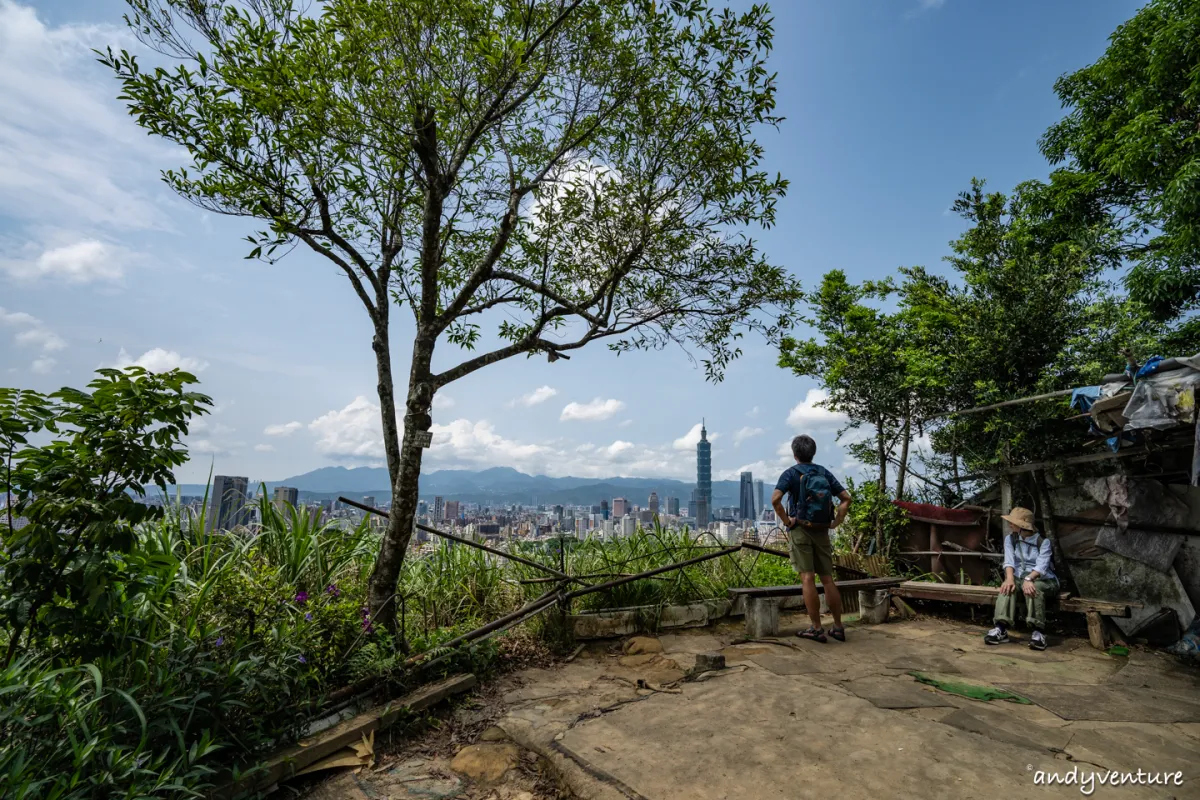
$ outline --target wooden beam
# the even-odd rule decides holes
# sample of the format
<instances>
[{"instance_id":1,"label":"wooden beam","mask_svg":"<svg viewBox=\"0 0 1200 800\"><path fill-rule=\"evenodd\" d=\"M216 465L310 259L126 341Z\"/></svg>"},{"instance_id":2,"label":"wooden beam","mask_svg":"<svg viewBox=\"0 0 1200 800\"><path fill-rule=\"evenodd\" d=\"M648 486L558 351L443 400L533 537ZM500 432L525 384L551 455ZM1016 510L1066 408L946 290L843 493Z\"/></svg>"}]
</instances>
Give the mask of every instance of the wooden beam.
<instances>
[{"instance_id":1,"label":"wooden beam","mask_svg":"<svg viewBox=\"0 0 1200 800\"><path fill-rule=\"evenodd\" d=\"M210 798L228 798L250 790L265 788L294 775L306 767L360 740L373 731L384 730L396 722L402 714L420 712L451 696L474 688L478 679L472 674L450 676L442 681L422 687L402 698L358 715L291 747L279 751L267 759L262 770L238 782L228 784L210 794Z\"/></svg>"},{"instance_id":2,"label":"wooden beam","mask_svg":"<svg viewBox=\"0 0 1200 800\"><path fill-rule=\"evenodd\" d=\"M1133 602L1127 603L1075 597L1071 597L1060 601L1060 610L1082 613L1096 613L1114 617L1129 618L1133 608L1142 608L1144 604Z\"/></svg>"},{"instance_id":3,"label":"wooden beam","mask_svg":"<svg viewBox=\"0 0 1200 800\"><path fill-rule=\"evenodd\" d=\"M1130 523L1125 527L1130 530L1155 533L1183 535L1188 536L1200 536L1200 530L1180 527L1140 523ZM1084 517L1057 515L1052 515L1052 520L1073 524L1098 527L1117 526L1117 521Z\"/></svg>"},{"instance_id":4,"label":"wooden beam","mask_svg":"<svg viewBox=\"0 0 1200 800\"><path fill-rule=\"evenodd\" d=\"M940 550L942 551L897 551L896 556L931 556L950 557L957 556L990 558L1003 560L1003 554L985 553L970 551Z\"/></svg>"},{"instance_id":5,"label":"wooden beam","mask_svg":"<svg viewBox=\"0 0 1200 800\"><path fill-rule=\"evenodd\" d=\"M963 410L942 412L929 417L930 420L945 417L958 416L1024 404L1032 402L1064 396L1071 394L1076 390L1072 389L1060 390L1023 398L1009 400L1001 402Z\"/></svg>"},{"instance_id":6,"label":"wooden beam","mask_svg":"<svg viewBox=\"0 0 1200 800\"><path fill-rule=\"evenodd\" d=\"M1190 482L1192 486L1200 486L1200 408L1198 406L1195 414L1196 418L1194 429L1193 454L1191 470L1191 478Z\"/></svg>"},{"instance_id":7,"label":"wooden beam","mask_svg":"<svg viewBox=\"0 0 1200 800\"><path fill-rule=\"evenodd\" d=\"M998 475L1010 475L1085 463L1089 463L1114 459L1129 458L1150 454L1156 452L1194 447L1194 442L1163 444L1152 449L1142 446L1123 448L1115 452L1108 451L1056 460L1017 465L989 473L979 473L962 477L962 481L980 480Z\"/></svg>"}]
</instances>

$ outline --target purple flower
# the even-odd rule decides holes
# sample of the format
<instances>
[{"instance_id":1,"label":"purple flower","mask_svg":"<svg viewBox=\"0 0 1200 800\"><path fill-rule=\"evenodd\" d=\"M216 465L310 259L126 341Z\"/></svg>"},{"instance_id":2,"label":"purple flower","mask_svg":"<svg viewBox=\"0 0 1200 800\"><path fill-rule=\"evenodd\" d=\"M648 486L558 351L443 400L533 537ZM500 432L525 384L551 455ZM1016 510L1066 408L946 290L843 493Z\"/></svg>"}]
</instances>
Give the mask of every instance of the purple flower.
<instances>
[{"instance_id":1,"label":"purple flower","mask_svg":"<svg viewBox=\"0 0 1200 800\"><path fill-rule=\"evenodd\" d=\"M304 591L301 591L296 594L294 599L296 604L302 605L306 603L308 599L308 593Z\"/></svg>"},{"instance_id":2,"label":"purple flower","mask_svg":"<svg viewBox=\"0 0 1200 800\"><path fill-rule=\"evenodd\" d=\"M330 585L326 588L325 592L334 598L340 597L340 589L335 585Z\"/></svg>"},{"instance_id":3,"label":"purple flower","mask_svg":"<svg viewBox=\"0 0 1200 800\"><path fill-rule=\"evenodd\" d=\"M299 655L298 659L301 664L305 664L308 662L307 661L304 655Z\"/></svg>"},{"instance_id":4,"label":"purple flower","mask_svg":"<svg viewBox=\"0 0 1200 800\"><path fill-rule=\"evenodd\" d=\"M313 617L311 612L309 612L305 614L305 620L307 621L311 621Z\"/></svg>"},{"instance_id":5,"label":"purple flower","mask_svg":"<svg viewBox=\"0 0 1200 800\"><path fill-rule=\"evenodd\" d=\"M215 647L219 647L223 646L224 642L225 641L223 636L219 636L215 642Z\"/></svg>"}]
</instances>

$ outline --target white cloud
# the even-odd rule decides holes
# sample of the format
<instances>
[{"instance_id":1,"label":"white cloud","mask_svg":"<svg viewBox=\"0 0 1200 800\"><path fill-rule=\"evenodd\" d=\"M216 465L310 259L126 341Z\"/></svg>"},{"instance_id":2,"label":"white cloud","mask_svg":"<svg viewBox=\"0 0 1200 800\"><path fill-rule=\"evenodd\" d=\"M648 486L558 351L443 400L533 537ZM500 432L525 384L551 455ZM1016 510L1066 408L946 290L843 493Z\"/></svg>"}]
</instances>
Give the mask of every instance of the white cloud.
<instances>
[{"instance_id":1,"label":"white cloud","mask_svg":"<svg viewBox=\"0 0 1200 800\"><path fill-rule=\"evenodd\" d=\"M521 405L531 407L542 403L557 395L558 391L554 388L547 385L544 385L525 395L510 402L509 406Z\"/></svg>"},{"instance_id":2,"label":"white cloud","mask_svg":"<svg viewBox=\"0 0 1200 800\"><path fill-rule=\"evenodd\" d=\"M624 428L628 427L633 424L633 419L626 419L619 423L617 427Z\"/></svg>"},{"instance_id":3,"label":"white cloud","mask_svg":"<svg viewBox=\"0 0 1200 800\"><path fill-rule=\"evenodd\" d=\"M923 10L934 10L940 8L945 4L946 0L919 0L919 7Z\"/></svg>"},{"instance_id":4,"label":"white cloud","mask_svg":"<svg viewBox=\"0 0 1200 800\"><path fill-rule=\"evenodd\" d=\"M121 262L124 256L117 248L94 239L88 239L61 246L47 248L33 260L0 260L0 266L17 279L60 278L72 283L89 283L95 281L117 281L124 275Z\"/></svg>"},{"instance_id":5,"label":"white cloud","mask_svg":"<svg viewBox=\"0 0 1200 800\"><path fill-rule=\"evenodd\" d=\"M189 372L197 372L202 371L209 366L207 362L194 358L181 356L178 352L166 350L162 348L155 348L147 351L134 360L125 349L121 347L116 365L119 369L131 366L139 366L150 372L160 373L169 371L173 369L179 369Z\"/></svg>"},{"instance_id":6,"label":"white cloud","mask_svg":"<svg viewBox=\"0 0 1200 800\"><path fill-rule=\"evenodd\" d=\"M449 409L455 406L456 402L452 396L445 394L435 394L432 403L432 409Z\"/></svg>"},{"instance_id":7,"label":"white cloud","mask_svg":"<svg viewBox=\"0 0 1200 800\"><path fill-rule=\"evenodd\" d=\"M757 417L760 411L759 406L754 406L748 413L747 411L747 416L753 418Z\"/></svg>"},{"instance_id":8,"label":"white cloud","mask_svg":"<svg viewBox=\"0 0 1200 800\"><path fill-rule=\"evenodd\" d=\"M44 356L34 360L31 366L32 371L37 374L47 374L52 371L57 362L53 357Z\"/></svg>"},{"instance_id":9,"label":"white cloud","mask_svg":"<svg viewBox=\"0 0 1200 800\"><path fill-rule=\"evenodd\" d=\"M380 462L384 459L379 406L360 395L342 409L328 412L309 423L308 427L317 437L317 451L323 455L340 460Z\"/></svg>"},{"instance_id":10,"label":"white cloud","mask_svg":"<svg viewBox=\"0 0 1200 800\"><path fill-rule=\"evenodd\" d=\"M97 65L92 48L137 48L124 26L68 24L47 27L33 8L10 0L0 0L0 109L0 212L39 223L50 218L68 224L142 229L168 227L158 199L145 196L142 187L156 185L155 178L164 156L176 150L146 136L120 105L113 76Z\"/></svg>"},{"instance_id":11,"label":"white cloud","mask_svg":"<svg viewBox=\"0 0 1200 800\"><path fill-rule=\"evenodd\" d=\"M734 442L735 446L741 445L745 440L764 433L764 429L755 427L746 426L738 430L734 435Z\"/></svg>"},{"instance_id":12,"label":"white cloud","mask_svg":"<svg viewBox=\"0 0 1200 800\"><path fill-rule=\"evenodd\" d=\"M262 452L266 453L275 451L275 447L269 444L259 444L254 447L255 452Z\"/></svg>"},{"instance_id":13,"label":"white cloud","mask_svg":"<svg viewBox=\"0 0 1200 800\"><path fill-rule=\"evenodd\" d=\"M602 421L610 418L626 407L622 401L615 399L603 399L599 397L588 403L582 404L573 402L564 407L560 416L560 421Z\"/></svg>"},{"instance_id":14,"label":"white cloud","mask_svg":"<svg viewBox=\"0 0 1200 800\"><path fill-rule=\"evenodd\" d=\"M848 419L845 415L831 411L822 405L828 400L828 393L823 390L814 388L808 390L805 399L792 408L787 417L787 423L790 427L804 431L819 429L824 430L841 428L847 424Z\"/></svg>"},{"instance_id":15,"label":"white cloud","mask_svg":"<svg viewBox=\"0 0 1200 800\"><path fill-rule=\"evenodd\" d=\"M289 436L305 426L299 421L293 421L285 424L276 424L268 425L264 430L264 434L270 436Z\"/></svg>"},{"instance_id":16,"label":"white cloud","mask_svg":"<svg viewBox=\"0 0 1200 800\"><path fill-rule=\"evenodd\" d=\"M617 440L610 445L604 448L604 452L610 457L615 457L629 450L634 447L633 443L627 441Z\"/></svg>"},{"instance_id":17,"label":"white cloud","mask_svg":"<svg viewBox=\"0 0 1200 800\"><path fill-rule=\"evenodd\" d=\"M9 312L0 306L0 325L17 329L13 339L18 346L33 347L41 350L43 355L66 348L66 342L45 325L43 321L25 312ZM34 363L34 371L43 374L54 364L54 359L43 358Z\"/></svg>"},{"instance_id":18,"label":"white cloud","mask_svg":"<svg viewBox=\"0 0 1200 800\"><path fill-rule=\"evenodd\" d=\"M676 450L689 450L694 451L701 437L702 423L697 423L682 437L675 439L672 446ZM712 442L718 438L718 434L708 431L706 437L708 441Z\"/></svg>"}]
</instances>

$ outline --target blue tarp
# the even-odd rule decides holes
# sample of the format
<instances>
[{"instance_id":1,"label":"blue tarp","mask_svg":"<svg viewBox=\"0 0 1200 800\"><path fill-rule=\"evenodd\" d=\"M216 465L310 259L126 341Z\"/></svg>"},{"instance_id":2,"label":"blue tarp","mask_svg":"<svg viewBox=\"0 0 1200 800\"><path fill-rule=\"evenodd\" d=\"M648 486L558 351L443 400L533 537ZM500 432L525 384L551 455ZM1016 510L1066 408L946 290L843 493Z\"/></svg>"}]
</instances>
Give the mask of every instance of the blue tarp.
<instances>
[{"instance_id":1,"label":"blue tarp","mask_svg":"<svg viewBox=\"0 0 1200 800\"><path fill-rule=\"evenodd\" d=\"M1101 386L1090 386L1074 389L1071 396L1070 407L1084 413L1088 412L1093 404L1098 399L1101 390Z\"/></svg>"}]
</instances>

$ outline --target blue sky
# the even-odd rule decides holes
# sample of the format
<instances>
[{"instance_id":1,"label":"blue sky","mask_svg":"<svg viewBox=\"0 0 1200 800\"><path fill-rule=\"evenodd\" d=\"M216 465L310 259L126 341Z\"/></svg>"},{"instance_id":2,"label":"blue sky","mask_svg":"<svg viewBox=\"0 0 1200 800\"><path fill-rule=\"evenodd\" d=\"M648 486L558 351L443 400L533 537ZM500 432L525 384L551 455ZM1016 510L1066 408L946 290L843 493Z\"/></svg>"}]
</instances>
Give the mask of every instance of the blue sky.
<instances>
[{"instance_id":1,"label":"blue sky","mask_svg":"<svg viewBox=\"0 0 1200 800\"><path fill-rule=\"evenodd\" d=\"M176 198L157 179L158 170L182 163L179 151L144 136L116 100L117 86L88 48L132 44L122 25L120 0L0 0L0 285L0 384L42 390L84 385L98 366L132 363L193 369L218 408L188 440L194 459L179 475L180 481L200 481L210 470L272 481L325 465L381 463L374 364L367 317L344 279L317 258L298 252L274 266L244 260L246 224L205 213ZM1062 113L1051 88L1058 75L1089 63L1103 52L1108 35L1141 4L1130 0L1015 0L998 4L961 0L775 0L776 44L769 67L778 73L781 131L763 131L768 166L792 181L775 229L756 234L766 254L810 287L829 269L842 268L855 280L888 275L902 264L938 267L963 224L947 208L975 175L999 190L1048 173L1036 139ZM842 421L820 407L815 384L778 370L773 350L753 340L720 385L705 383L703 372L678 350L616 356L600 345L560 362L518 359L484 369L443 390L434 412L435 438L425 469L506 466L553 475L695 477L694 445L701 416L708 420L716 477L732 477L747 467L769 482L790 462L785 443L798 431L817 435L821 460L839 472L857 473L834 438ZM408 319L394 314L395 372L406 376Z\"/></svg>"}]
</instances>

